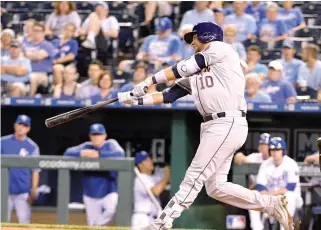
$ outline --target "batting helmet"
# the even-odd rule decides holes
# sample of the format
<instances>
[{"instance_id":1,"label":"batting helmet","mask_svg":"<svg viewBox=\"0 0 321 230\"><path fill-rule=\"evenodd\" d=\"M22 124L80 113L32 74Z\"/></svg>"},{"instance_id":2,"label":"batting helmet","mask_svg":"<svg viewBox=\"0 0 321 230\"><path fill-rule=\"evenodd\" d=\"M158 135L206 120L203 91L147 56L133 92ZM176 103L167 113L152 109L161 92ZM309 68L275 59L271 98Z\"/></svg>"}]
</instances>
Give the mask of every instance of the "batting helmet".
<instances>
[{"instance_id":1,"label":"batting helmet","mask_svg":"<svg viewBox=\"0 0 321 230\"><path fill-rule=\"evenodd\" d=\"M286 155L287 153L287 147L286 143L284 139L280 137L274 137L270 139L269 148L270 150L277 149L282 149L283 151L283 155Z\"/></svg>"},{"instance_id":2,"label":"batting helmet","mask_svg":"<svg viewBox=\"0 0 321 230\"><path fill-rule=\"evenodd\" d=\"M270 134L266 133L262 133L260 136L259 140L259 144L269 144L270 140Z\"/></svg>"},{"instance_id":3,"label":"batting helmet","mask_svg":"<svg viewBox=\"0 0 321 230\"><path fill-rule=\"evenodd\" d=\"M198 40L203 43L207 43L213 41L223 41L223 32L222 28L218 25L214 23L210 22L202 22L200 23L199 23L194 26L192 31L185 34L184 37L184 41L189 44L191 44L193 40L193 36L196 35L197 35Z\"/></svg>"}]
</instances>

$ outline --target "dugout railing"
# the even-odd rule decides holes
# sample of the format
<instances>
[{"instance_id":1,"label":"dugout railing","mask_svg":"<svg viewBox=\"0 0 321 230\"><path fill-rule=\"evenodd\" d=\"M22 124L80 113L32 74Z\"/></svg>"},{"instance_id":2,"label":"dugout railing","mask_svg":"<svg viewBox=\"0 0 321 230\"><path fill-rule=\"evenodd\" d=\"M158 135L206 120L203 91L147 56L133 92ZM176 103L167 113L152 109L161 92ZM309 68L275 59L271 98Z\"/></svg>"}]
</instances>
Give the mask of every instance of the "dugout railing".
<instances>
[{"instance_id":1,"label":"dugout railing","mask_svg":"<svg viewBox=\"0 0 321 230\"><path fill-rule=\"evenodd\" d=\"M68 224L68 205L70 201L70 171L118 171L118 190L119 198L115 220L117 226L130 226L132 213L133 197L134 175L134 158L114 159L100 159L78 158L54 156L25 157L13 156L3 156L1 158L1 218L2 222L6 222L8 213L9 173L9 168L37 168L47 170L58 170L58 180L57 203L56 212L58 224Z\"/></svg>"}]
</instances>

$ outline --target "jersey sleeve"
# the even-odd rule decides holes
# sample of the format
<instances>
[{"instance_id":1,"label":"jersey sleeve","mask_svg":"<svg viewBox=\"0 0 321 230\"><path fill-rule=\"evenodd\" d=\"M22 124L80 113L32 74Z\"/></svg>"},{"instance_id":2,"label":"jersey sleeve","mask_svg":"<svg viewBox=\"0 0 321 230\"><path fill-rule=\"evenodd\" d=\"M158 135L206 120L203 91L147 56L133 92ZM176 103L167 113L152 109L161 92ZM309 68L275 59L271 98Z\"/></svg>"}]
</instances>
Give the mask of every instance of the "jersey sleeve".
<instances>
[{"instance_id":1,"label":"jersey sleeve","mask_svg":"<svg viewBox=\"0 0 321 230\"><path fill-rule=\"evenodd\" d=\"M267 171L266 166L265 164L261 164L261 166L260 166L258 174L256 179L256 183L259 185L261 185L265 187L267 184L267 182L266 169Z\"/></svg>"},{"instance_id":2,"label":"jersey sleeve","mask_svg":"<svg viewBox=\"0 0 321 230\"><path fill-rule=\"evenodd\" d=\"M80 155L81 151L85 149L86 145L86 143L83 143L83 144L76 146L68 148L64 153L64 156L76 157L80 157Z\"/></svg>"},{"instance_id":3,"label":"jersey sleeve","mask_svg":"<svg viewBox=\"0 0 321 230\"><path fill-rule=\"evenodd\" d=\"M224 43L218 42L212 42L208 48L201 52L199 53L202 54L204 56L205 60L205 65L206 67L212 65L221 61L222 59L226 54L224 50L223 51L221 47L218 47Z\"/></svg>"},{"instance_id":4,"label":"jersey sleeve","mask_svg":"<svg viewBox=\"0 0 321 230\"><path fill-rule=\"evenodd\" d=\"M125 156L124 150L123 149L116 140L112 139L110 139L105 143L110 143L111 147L110 146L110 150L106 151L100 151L100 157L104 158L109 157L121 157L121 158Z\"/></svg>"}]
</instances>

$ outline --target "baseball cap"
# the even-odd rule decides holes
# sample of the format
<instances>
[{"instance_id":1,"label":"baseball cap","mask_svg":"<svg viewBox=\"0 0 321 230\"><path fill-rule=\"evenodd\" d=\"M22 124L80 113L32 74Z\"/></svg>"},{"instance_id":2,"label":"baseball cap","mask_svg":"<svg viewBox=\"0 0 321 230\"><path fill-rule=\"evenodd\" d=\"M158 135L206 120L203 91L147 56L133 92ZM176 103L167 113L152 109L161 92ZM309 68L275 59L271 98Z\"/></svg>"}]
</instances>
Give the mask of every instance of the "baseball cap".
<instances>
[{"instance_id":1,"label":"baseball cap","mask_svg":"<svg viewBox=\"0 0 321 230\"><path fill-rule=\"evenodd\" d=\"M283 69L283 67L280 61L276 60L272 61L271 61L268 66L269 68L273 68L275 70L282 71Z\"/></svg>"},{"instance_id":2,"label":"baseball cap","mask_svg":"<svg viewBox=\"0 0 321 230\"><path fill-rule=\"evenodd\" d=\"M107 3L102 1L98 1L94 3L94 5L95 7L100 6L101 6L106 9L108 10L109 8Z\"/></svg>"},{"instance_id":3,"label":"baseball cap","mask_svg":"<svg viewBox=\"0 0 321 230\"><path fill-rule=\"evenodd\" d=\"M224 12L223 8L217 7L219 8L214 8L213 11L215 13L219 12L220 13L224 13Z\"/></svg>"},{"instance_id":4,"label":"baseball cap","mask_svg":"<svg viewBox=\"0 0 321 230\"><path fill-rule=\"evenodd\" d=\"M286 39L288 40L284 40L282 47L285 48L294 48L294 42L290 40Z\"/></svg>"},{"instance_id":5,"label":"baseball cap","mask_svg":"<svg viewBox=\"0 0 321 230\"><path fill-rule=\"evenodd\" d=\"M98 123L94 124L93 123L90 127L90 134L106 134L106 130L104 126L102 124Z\"/></svg>"},{"instance_id":6,"label":"baseball cap","mask_svg":"<svg viewBox=\"0 0 321 230\"><path fill-rule=\"evenodd\" d=\"M18 115L18 116L15 122L17 124L23 124L27 126L31 126L31 120L29 116L25 115Z\"/></svg>"},{"instance_id":7,"label":"baseball cap","mask_svg":"<svg viewBox=\"0 0 321 230\"><path fill-rule=\"evenodd\" d=\"M4 34L9 34L13 37L15 37L15 32L11 29L7 29L9 28L5 29L1 32L1 36Z\"/></svg>"},{"instance_id":8,"label":"baseball cap","mask_svg":"<svg viewBox=\"0 0 321 230\"><path fill-rule=\"evenodd\" d=\"M159 31L165 32L167 30L172 28L172 22L169 18L165 17L160 19L159 20L159 21L156 26L156 30L161 30Z\"/></svg>"},{"instance_id":9,"label":"baseball cap","mask_svg":"<svg viewBox=\"0 0 321 230\"><path fill-rule=\"evenodd\" d=\"M15 40L10 43L10 47L19 47L22 45L16 40Z\"/></svg>"},{"instance_id":10,"label":"baseball cap","mask_svg":"<svg viewBox=\"0 0 321 230\"><path fill-rule=\"evenodd\" d=\"M262 133L260 136L259 140L259 144L269 144L270 138L270 134L266 133Z\"/></svg>"},{"instance_id":11,"label":"baseball cap","mask_svg":"<svg viewBox=\"0 0 321 230\"><path fill-rule=\"evenodd\" d=\"M141 152L137 152L135 156L135 164L138 165L151 156L145 151L139 151Z\"/></svg>"}]
</instances>

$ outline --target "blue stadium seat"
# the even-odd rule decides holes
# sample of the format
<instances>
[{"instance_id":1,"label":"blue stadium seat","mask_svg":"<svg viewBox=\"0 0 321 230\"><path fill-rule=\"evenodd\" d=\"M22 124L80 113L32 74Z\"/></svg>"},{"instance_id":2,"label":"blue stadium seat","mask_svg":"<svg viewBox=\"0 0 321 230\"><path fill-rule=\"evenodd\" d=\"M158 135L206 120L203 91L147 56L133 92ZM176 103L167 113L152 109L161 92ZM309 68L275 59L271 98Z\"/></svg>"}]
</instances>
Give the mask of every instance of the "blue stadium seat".
<instances>
[{"instance_id":1,"label":"blue stadium seat","mask_svg":"<svg viewBox=\"0 0 321 230\"><path fill-rule=\"evenodd\" d=\"M108 6L110 11L115 12L120 12L120 13L124 11L126 8L126 6L127 4L123 2L117 1L113 2L108 2Z\"/></svg>"},{"instance_id":2,"label":"blue stadium seat","mask_svg":"<svg viewBox=\"0 0 321 230\"><path fill-rule=\"evenodd\" d=\"M295 35L297 37L312 37L312 32L309 28L305 28L305 29L298 30Z\"/></svg>"},{"instance_id":3,"label":"blue stadium seat","mask_svg":"<svg viewBox=\"0 0 321 230\"><path fill-rule=\"evenodd\" d=\"M30 19L34 19L38 21L44 21L45 18L43 14L39 13L33 12L28 11L30 12L25 12L19 13L19 19L20 21L24 21Z\"/></svg>"},{"instance_id":4,"label":"blue stadium seat","mask_svg":"<svg viewBox=\"0 0 321 230\"><path fill-rule=\"evenodd\" d=\"M55 3L53 2L44 2L44 3L43 7L44 5L43 9L52 10L54 9Z\"/></svg>"},{"instance_id":5,"label":"blue stadium seat","mask_svg":"<svg viewBox=\"0 0 321 230\"><path fill-rule=\"evenodd\" d=\"M303 14L319 14L319 13L321 10L321 4L314 4L314 2L308 1L310 2L306 2L301 6L301 10Z\"/></svg>"},{"instance_id":6,"label":"blue stadium seat","mask_svg":"<svg viewBox=\"0 0 321 230\"><path fill-rule=\"evenodd\" d=\"M23 1L19 2L11 2L13 3L12 8L13 9L37 9L37 4L39 3L35 2L26 2Z\"/></svg>"}]
</instances>

